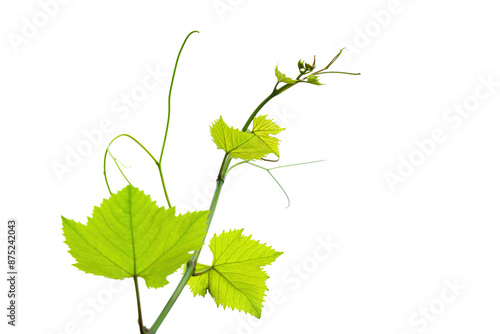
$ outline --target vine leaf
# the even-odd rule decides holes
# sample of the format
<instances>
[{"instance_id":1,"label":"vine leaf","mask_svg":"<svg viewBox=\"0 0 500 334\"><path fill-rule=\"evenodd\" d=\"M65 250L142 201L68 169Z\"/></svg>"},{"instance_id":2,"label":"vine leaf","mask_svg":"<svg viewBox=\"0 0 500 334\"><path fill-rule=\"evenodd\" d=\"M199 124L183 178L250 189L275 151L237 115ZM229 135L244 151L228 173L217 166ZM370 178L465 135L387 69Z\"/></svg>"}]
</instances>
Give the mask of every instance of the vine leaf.
<instances>
[{"instance_id":1,"label":"vine leaf","mask_svg":"<svg viewBox=\"0 0 500 334\"><path fill-rule=\"evenodd\" d=\"M268 154L273 153L269 147L253 133L244 132L229 126L223 121L222 117L221 117L213 123L210 128L211 135L213 140L219 149L221 149L228 153L233 158L239 158L245 160L251 160L260 159Z\"/></svg>"},{"instance_id":2,"label":"vine leaf","mask_svg":"<svg viewBox=\"0 0 500 334\"><path fill-rule=\"evenodd\" d=\"M262 158L272 153L279 157L279 139L270 135L276 135L285 129L280 127L272 120L265 115L254 118L253 123L253 127L252 132L244 132L229 126L223 121L222 117L215 121L210 128L212 138L218 148L223 150L228 153L233 158L238 158L249 161Z\"/></svg>"},{"instance_id":3,"label":"vine leaf","mask_svg":"<svg viewBox=\"0 0 500 334\"><path fill-rule=\"evenodd\" d=\"M325 85L319 82L319 77L315 75L311 74L307 76L307 83L313 84L316 85Z\"/></svg>"},{"instance_id":4,"label":"vine leaf","mask_svg":"<svg viewBox=\"0 0 500 334\"><path fill-rule=\"evenodd\" d=\"M166 277L173 273L189 260L193 251L201 248L206 234L206 224L208 211L198 211L175 216L175 207L167 209L160 207L140 190L129 185L107 199L104 199L100 207L95 207L86 225L62 217L65 242L70 248L69 252L77 262L73 265L84 272L116 279L138 276L143 278L149 288L159 288L168 284Z\"/></svg>"},{"instance_id":5,"label":"vine leaf","mask_svg":"<svg viewBox=\"0 0 500 334\"><path fill-rule=\"evenodd\" d=\"M288 84L293 84L297 82L299 82L298 81L286 76L286 75L282 73L278 70L278 66L276 66L275 69L275 76L277 77L278 81L278 83L281 82Z\"/></svg>"},{"instance_id":6,"label":"vine leaf","mask_svg":"<svg viewBox=\"0 0 500 334\"><path fill-rule=\"evenodd\" d=\"M285 129L279 127L272 119L267 119L266 115L256 117L253 121L253 126L252 133L258 136L261 141L279 158L279 152L278 148L279 144L279 139L269 135L276 135Z\"/></svg>"},{"instance_id":7,"label":"vine leaf","mask_svg":"<svg viewBox=\"0 0 500 334\"><path fill-rule=\"evenodd\" d=\"M211 267L208 272L200 276L192 276L188 283L194 295L205 296L208 291L218 306L222 305L224 309L228 308L241 310L260 319L265 293L268 289L265 283L269 277L261 267L271 264L283 253L274 250L269 246L242 234L243 228L216 235L210 240L210 248L213 254L213 262L211 266L197 264L196 268L197 272Z\"/></svg>"}]
</instances>

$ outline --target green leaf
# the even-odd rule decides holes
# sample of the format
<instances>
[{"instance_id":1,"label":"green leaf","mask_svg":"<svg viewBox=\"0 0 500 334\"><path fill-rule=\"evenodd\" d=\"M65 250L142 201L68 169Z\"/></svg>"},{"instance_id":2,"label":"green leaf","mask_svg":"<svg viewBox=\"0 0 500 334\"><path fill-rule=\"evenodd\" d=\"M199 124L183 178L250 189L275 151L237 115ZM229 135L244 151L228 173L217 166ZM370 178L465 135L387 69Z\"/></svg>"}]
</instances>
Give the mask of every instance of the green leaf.
<instances>
[{"instance_id":1,"label":"green leaf","mask_svg":"<svg viewBox=\"0 0 500 334\"><path fill-rule=\"evenodd\" d=\"M322 85L324 84L320 83L318 79L319 77L315 75L310 74L310 75L307 76L307 82L313 84L318 85Z\"/></svg>"},{"instance_id":2,"label":"green leaf","mask_svg":"<svg viewBox=\"0 0 500 334\"><path fill-rule=\"evenodd\" d=\"M261 268L272 263L282 254L248 236L242 235L243 229L224 232L220 236L214 235L210 242L210 248L213 254L212 269L205 274L191 277L188 283L194 295L205 295L208 290L218 306L241 310L260 319L265 293L268 289L265 283L269 277ZM197 264L198 271L208 268L210 266Z\"/></svg>"},{"instance_id":3,"label":"green leaf","mask_svg":"<svg viewBox=\"0 0 500 334\"><path fill-rule=\"evenodd\" d=\"M104 199L100 207L95 207L86 225L62 217L65 242L70 248L69 252L77 262L73 265L84 272L116 279L121 279L135 276L142 277L149 288L158 288L168 284L166 277L173 273L191 258L190 252L201 248L206 232L207 211L192 212L183 215L175 216L175 208L166 209L160 208L146 195L135 187L128 185L116 194L112 194L109 199Z\"/></svg>"},{"instance_id":4,"label":"green leaf","mask_svg":"<svg viewBox=\"0 0 500 334\"><path fill-rule=\"evenodd\" d=\"M244 132L229 126L223 121L222 117L221 117L211 125L210 130L212 138L219 149L221 149L230 154L231 158L237 158L245 160L251 160L260 159L268 154L273 153L273 151L256 135L252 133Z\"/></svg>"},{"instance_id":5,"label":"green leaf","mask_svg":"<svg viewBox=\"0 0 500 334\"><path fill-rule=\"evenodd\" d=\"M253 126L252 133L258 136L261 141L279 158L279 152L278 148L279 144L279 139L269 135L275 135L279 133L285 129L279 127L273 120L267 119L266 115L255 117L253 121Z\"/></svg>"},{"instance_id":6,"label":"green leaf","mask_svg":"<svg viewBox=\"0 0 500 334\"><path fill-rule=\"evenodd\" d=\"M275 71L275 76L277 77L278 81L278 82L282 82L288 84L293 84L297 82L297 80L295 80L286 76L286 75L282 73L278 70L278 66L276 66Z\"/></svg>"}]
</instances>

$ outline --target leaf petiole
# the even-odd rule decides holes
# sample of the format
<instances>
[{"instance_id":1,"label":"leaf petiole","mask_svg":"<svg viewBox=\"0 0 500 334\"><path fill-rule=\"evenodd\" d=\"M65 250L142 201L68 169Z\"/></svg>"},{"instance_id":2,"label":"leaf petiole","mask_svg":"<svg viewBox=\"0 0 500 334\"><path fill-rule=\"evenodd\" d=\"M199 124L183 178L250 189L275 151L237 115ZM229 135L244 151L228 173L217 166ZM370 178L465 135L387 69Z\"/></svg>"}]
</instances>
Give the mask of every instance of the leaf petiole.
<instances>
[{"instance_id":1,"label":"leaf petiole","mask_svg":"<svg viewBox=\"0 0 500 334\"><path fill-rule=\"evenodd\" d=\"M203 270L198 272L195 272L191 275L194 276L200 276L204 274L209 272L209 271L213 269L213 267L211 266Z\"/></svg>"},{"instance_id":2,"label":"leaf petiole","mask_svg":"<svg viewBox=\"0 0 500 334\"><path fill-rule=\"evenodd\" d=\"M144 334L144 328L142 316L142 311L141 306L139 289L138 284L137 275L135 275L133 276L136 295L137 304L138 312L138 321L140 329L140 333L143 334Z\"/></svg>"}]
</instances>

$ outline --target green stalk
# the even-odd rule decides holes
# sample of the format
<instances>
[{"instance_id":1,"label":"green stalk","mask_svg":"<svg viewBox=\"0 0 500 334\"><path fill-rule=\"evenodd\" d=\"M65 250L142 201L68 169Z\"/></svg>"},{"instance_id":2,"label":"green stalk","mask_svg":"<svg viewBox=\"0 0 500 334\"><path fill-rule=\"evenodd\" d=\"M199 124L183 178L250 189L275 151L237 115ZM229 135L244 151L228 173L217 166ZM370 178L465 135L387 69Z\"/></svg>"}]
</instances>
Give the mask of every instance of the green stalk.
<instances>
[{"instance_id":1,"label":"green stalk","mask_svg":"<svg viewBox=\"0 0 500 334\"><path fill-rule=\"evenodd\" d=\"M123 134L116 137L109 143L104 156L104 175L107 187L111 194L111 190L107 180L106 165L106 159L109 152L116 164L116 160L109 151L109 147L114 141L120 137L125 136L132 140L142 148L151 158L157 165L166 199L169 207L171 207L170 201L167 192L161 165L166 141L169 128L171 107L170 103L173 84L178 63L182 50L189 36L198 31L193 31L187 36L182 45L175 64L170 87L168 99L168 115L164 138L160 155L158 160L138 141L133 137L127 134ZM201 275L210 269L195 273L196 264L200 254L201 249L194 252L191 258L186 265L186 269L179 283L165 306L149 331L150 333L155 334L180 295L192 275ZM213 219L224 181L230 169L229 167L232 159L227 152L223 158L216 182L216 186L207 217L207 234ZM246 132L250 125L260 110L272 99L298 83L306 81L300 78L306 73L302 73L297 76L296 82L283 85L281 88L277 89L279 82L277 82L273 90L259 105L248 118L241 131ZM144 334L144 330L137 277L134 277L139 318L140 333ZM323 72L341 55L342 49L333 60L323 69L311 74L334 73L357 75L359 73L339 72ZM120 171L127 181L128 180L118 165ZM275 177L270 173L270 169L266 169L273 178Z\"/></svg>"},{"instance_id":2,"label":"green stalk","mask_svg":"<svg viewBox=\"0 0 500 334\"><path fill-rule=\"evenodd\" d=\"M138 311L138 321L140 329L140 334L144 334L144 328L142 316L142 312L140 298L138 283L137 276L135 275L133 276L136 294L137 303Z\"/></svg>"},{"instance_id":3,"label":"green stalk","mask_svg":"<svg viewBox=\"0 0 500 334\"><path fill-rule=\"evenodd\" d=\"M165 318L174 304L194 272L196 267L196 263L199 256L201 250L196 250L193 255L187 264L186 269L180 281L171 296L167 303L154 323L150 329L150 334L155 334L158 329ZM217 179L216 187L210 208L210 211L207 217L207 232L214 215L220 194L224 181L223 171L226 163L229 164L230 159L226 153Z\"/></svg>"},{"instance_id":4,"label":"green stalk","mask_svg":"<svg viewBox=\"0 0 500 334\"><path fill-rule=\"evenodd\" d=\"M155 334L179 296L191 277L195 271L197 261L201 251L201 249L194 252L193 255L187 264L186 269L180 281L167 303L150 329L150 334ZM224 157L217 177L216 186L210 207L210 211L207 217L207 233L213 219L224 181L232 158L226 153ZM258 113L264 106L268 102L273 98L280 94L295 84L287 84L278 89L274 89L272 93L263 100L250 116L243 127L241 131L246 131L251 123Z\"/></svg>"}]
</instances>

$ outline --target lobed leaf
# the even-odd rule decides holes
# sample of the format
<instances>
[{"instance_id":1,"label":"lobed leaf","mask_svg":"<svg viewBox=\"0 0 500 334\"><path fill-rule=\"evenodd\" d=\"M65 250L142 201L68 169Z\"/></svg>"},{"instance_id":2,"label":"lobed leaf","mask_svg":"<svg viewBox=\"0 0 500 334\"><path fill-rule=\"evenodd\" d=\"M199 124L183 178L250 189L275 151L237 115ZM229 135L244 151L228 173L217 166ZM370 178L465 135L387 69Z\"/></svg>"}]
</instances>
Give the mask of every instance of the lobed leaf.
<instances>
[{"instance_id":1,"label":"lobed leaf","mask_svg":"<svg viewBox=\"0 0 500 334\"><path fill-rule=\"evenodd\" d=\"M255 117L253 121L253 126L252 133L258 136L261 141L279 158L279 152L278 148L279 144L279 139L269 135L275 135L286 129L278 127L278 125L272 120L268 119L266 115Z\"/></svg>"},{"instance_id":2,"label":"lobed leaf","mask_svg":"<svg viewBox=\"0 0 500 334\"><path fill-rule=\"evenodd\" d=\"M310 74L310 75L307 76L307 82L311 84L319 85L323 85L323 84L319 82L319 77L315 75Z\"/></svg>"},{"instance_id":3,"label":"lobed leaf","mask_svg":"<svg viewBox=\"0 0 500 334\"><path fill-rule=\"evenodd\" d=\"M278 81L278 82L282 82L288 84L293 84L297 82L297 80L295 80L286 76L286 75L282 73L278 70L278 66L276 66L275 71L275 76L277 77Z\"/></svg>"},{"instance_id":4,"label":"lobed leaf","mask_svg":"<svg viewBox=\"0 0 500 334\"><path fill-rule=\"evenodd\" d=\"M213 140L219 149L221 149L228 153L233 158L237 158L245 160L251 160L260 159L268 154L273 153L269 147L253 133L244 132L229 126L223 121L221 116L219 119L214 122L210 128L211 135Z\"/></svg>"},{"instance_id":5,"label":"lobed leaf","mask_svg":"<svg viewBox=\"0 0 500 334\"><path fill-rule=\"evenodd\" d=\"M271 264L283 253L274 250L270 247L242 234L243 229L221 233L213 237L210 242L210 246L213 256L212 268L206 274L191 277L188 283L194 295L205 296L208 290L218 306L241 310L260 319L265 293L268 289L265 283L269 277L261 267ZM197 264L197 271L209 268L207 265Z\"/></svg>"},{"instance_id":6,"label":"lobed leaf","mask_svg":"<svg viewBox=\"0 0 500 334\"><path fill-rule=\"evenodd\" d=\"M173 273L189 260L193 251L201 248L206 234L206 224L208 211L191 212L183 215L175 216L175 208L166 209L157 207L156 203L141 191L133 186L129 185L107 199L104 199L100 207L95 207L92 215L86 225L62 217L65 242L70 248L69 252L77 262L73 265L84 272L116 279L121 279L135 276L143 278L149 288L158 288L168 284L166 277Z\"/></svg>"}]
</instances>

